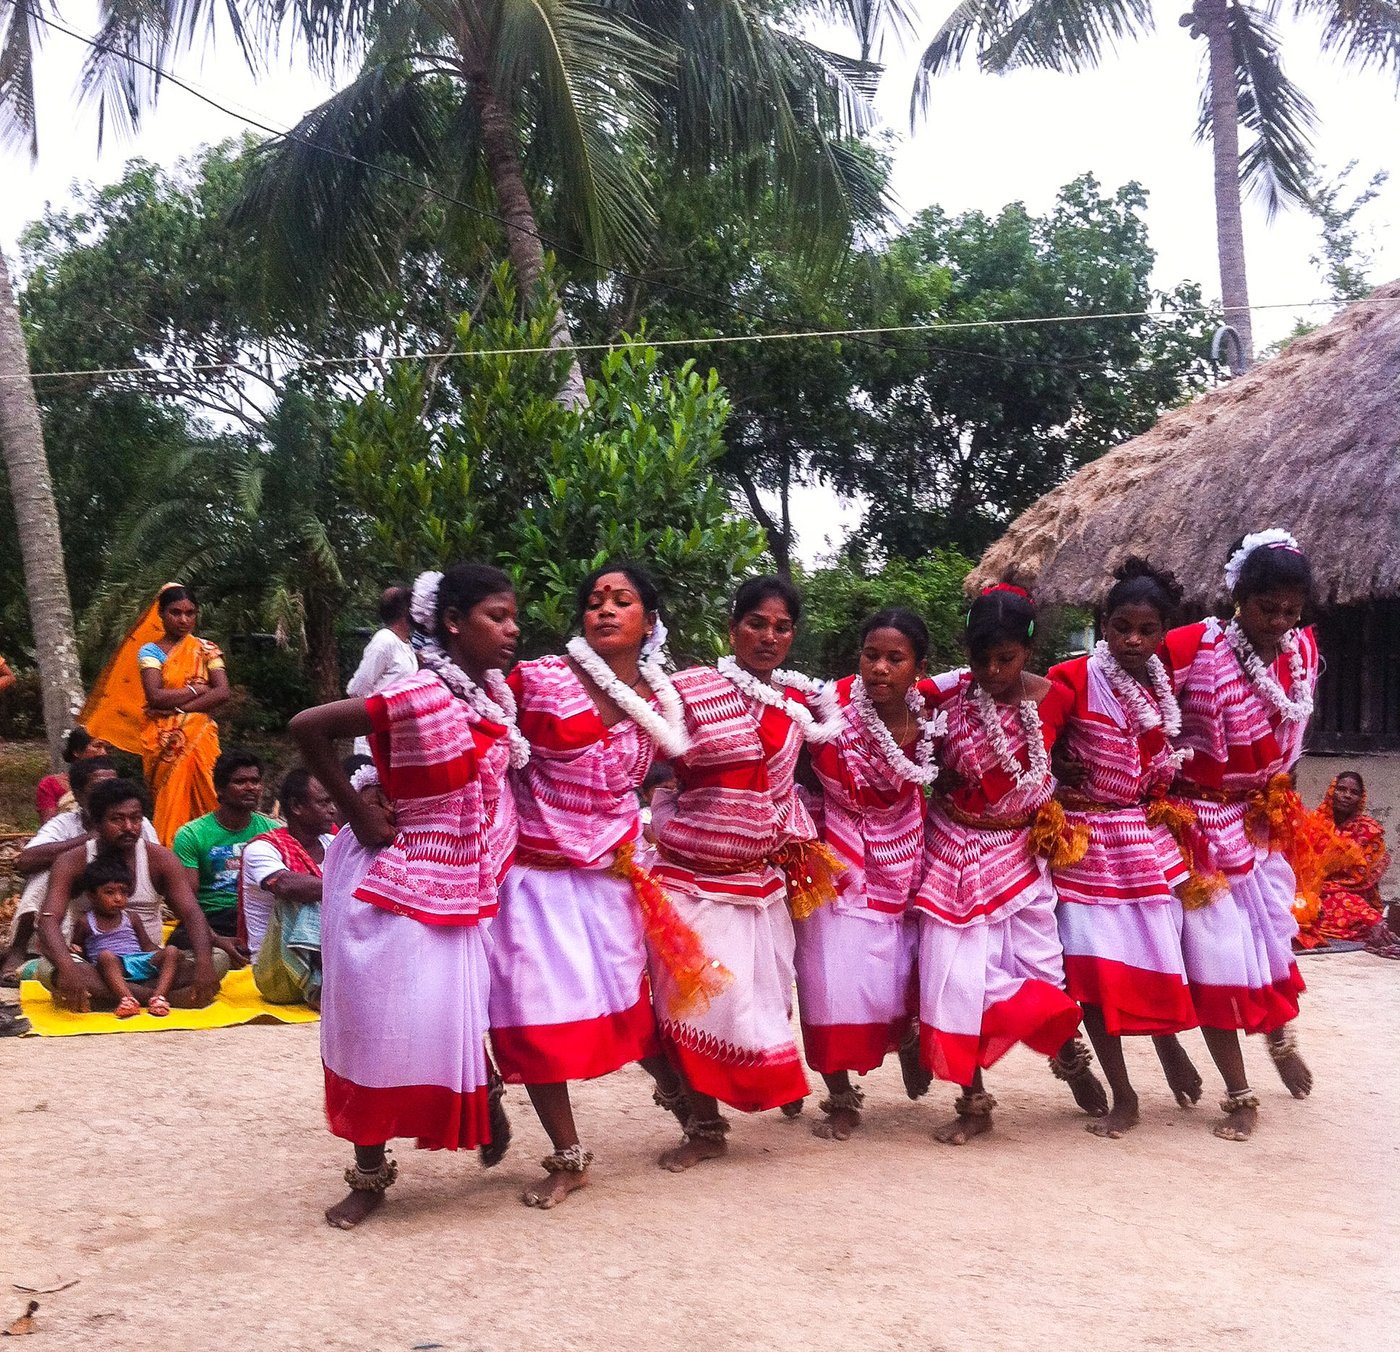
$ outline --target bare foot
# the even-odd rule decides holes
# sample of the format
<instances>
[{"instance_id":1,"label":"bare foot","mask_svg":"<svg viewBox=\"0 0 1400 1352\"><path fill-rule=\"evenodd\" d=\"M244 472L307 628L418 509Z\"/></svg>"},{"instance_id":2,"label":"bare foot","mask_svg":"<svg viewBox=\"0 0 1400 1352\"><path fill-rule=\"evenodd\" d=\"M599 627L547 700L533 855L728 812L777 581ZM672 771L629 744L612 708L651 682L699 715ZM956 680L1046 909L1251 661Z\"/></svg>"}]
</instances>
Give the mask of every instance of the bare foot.
<instances>
[{"instance_id":1,"label":"bare foot","mask_svg":"<svg viewBox=\"0 0 1400 1352\"><path fill-rule=\"evenodd\" d=\"M1089 1116L1097 1118L1105 1117L1110 1109L1106 1090L1093 1071L1086 1069L1067 1081L1076 1104Z\"/></svg>"},{"instance_id":2,"label":"bare foot","mask_svg":"<svg viewBox=\"0 0 1400 1352\"><path fill-rule=\"evenodd\" d=\"M898 1053L902 1077L907 1096L913 1101L927 1094L933 1079L932 1072L923 1066L920 1059L918 1037L917 1032L901 1045Z\"/></svg>"},{"instance_id":3,"label":"bare foot","mask_svg":"<svg viewBox=\"0 0 1400 1352\"><path fill-rule=\"evenodd\" d=\"M525 1205L544 1210L553 1209L571 1193L587 1185L589 1181L587 1171L560 1171L546 1174L545 1178L528 1188L521 1196Z\"/></svg>"},{"instance_id":4,"label":"bare foot","mask_svg":"<svg viewBox=\"0 0 1400 1352\"><path fill-rule=\"evenodd\" d=\"M1242 1108L1226 1114L1215 1123L1212 1129L1215 1136L1221 1139L1231 1141L1244 1141L1249 1140L1257 1124L1258 1116L1258 1108Z\"/></svg>"},{"instance_id":5,"label":"bare foot","mask_svg":"<svg viewBox=\"0 0 1400 1352\"><path fill-rule=\"evenodd\" d=\"M961 1114L952 1121L937 1128L934 1133L934 1139L941 1143L952 1145L964 1145L975 1137L991 1132L992 1122L989 1113L974 1116Z\"/></svg>"},{"instance_id":6,"label":"bare foot","mask_svg":"<svg viewBox=\"0 0 1400 1352\"><path fill-rule=\"evenodd\" d=\"M785 1117L790 1119L795 1118L802 1113L805 1100L805 1097L785 1104L781 1106L781 1111Z\"/></svg>"},{"instance_id":7,"label":"bare foot","mask_svg":"<svg viewBox=\"0 0 1400 1352\"><path fill-rule=\"evenodd\" d=\"M1085 1125L1086 1131L1097 1136L1108 1139L1119 1139L1140 1122L1138 1097L1134 1093L1120 1101L1116 1100L1107 1116L1090 1122Z\"/></svg>"},{"instance_id":8,"label":"bare foot","mask_svg":"<svg viewBox=\"0 0 1400 1352\"><path fill-rule=\"evenodd\" d=\"M1295 1100L1308 1098L1313 1086L1313 1076L1296 1049L1296 1038L1291 1029L1284 1029L1268 1035L1269 1051L1281 1079Z\"/></svg>"},{"instance_id":9,"label":"bare foot","mask_svg":"<svg viewBox=\"0 0 1400 1352\"><path fill-rule=\"evenodd\" d=\"M347 1230L353 1229L384 1204L384 1194L380 1192L353 1190L343 1200L325 1211L325 1219L332 1227Z\"/></svg>"},{"instance_id":10,"label":"bare foot","mask_svg":"<svg viewBox=\"0 0 1400 1352\"><path fill-rule=\"evenodd\" d=\"M1179 1107L1186 1108L1195 1106L1199 1101L1203 1091L1203 1081L1185 1049L1175 1037L1154 1038L1154 1044L1168 1084Z\"/></svg>"},{"instance_id":11,"label":"bare foot","mask_svg":"<svg viewBox=\"0 0 1400 1352\"><path fill-rule=\"evenodd\" d=\"M696 1138L687 1137L679 1146L662 1153L658 1160L659 1166L664 1170L677 1173L683 1172L704 1161L723 1157L727 1152L727 1143L724 1139Z\"/></svg>"},{"instance_id":12,"label":"bare foot","mask_svg":"<svg viewBox=\"0 0 1400 1352\"><path fill-rule=\"evenodd\" d=\"M860 1124L861 1118L859 1111L848 1108L837 1108L830 1111L813 1125L813 1134L821 1139L846 1141Z\"/></svg>"},{"instance_id":13,"label":"bare foot","mask_svg":"<svg viewBox=\"0 0 1400 1352\"><path fill-rule=\"evenodd\" d=\"M483 1167L490 1168L499 1164L507 1154L512 1138L511 1124L503 1102L505 1089L503 1082L492 1086L489 1095L489 1122L491 1138L489 1143L479 1147L479 1158Z\"/></svg>"},{"instance_id":14,"label":"bare foot","mask_svg":"<svg viewBox=\"0 0 1400 1352\"><path fill-rule=\"evenodd\" d=\"M153 996L148 1003L147 1010L154 1017L167 1017L171 1012L171 1006L168 1000L162 996Z\"/></svg>"},{"instance_id":15,"label":"bare foot","mask_svg":"<svg viewBox=\"0 0 1400 1352\"><path fill-rule=\"evenodd\" d=\"M115 1016L119 1019L125 1019L133 1017L141 1012L141 1007L137 1000L131 994L121 997L115 1008Z\"/></svg>"}]
</instances>

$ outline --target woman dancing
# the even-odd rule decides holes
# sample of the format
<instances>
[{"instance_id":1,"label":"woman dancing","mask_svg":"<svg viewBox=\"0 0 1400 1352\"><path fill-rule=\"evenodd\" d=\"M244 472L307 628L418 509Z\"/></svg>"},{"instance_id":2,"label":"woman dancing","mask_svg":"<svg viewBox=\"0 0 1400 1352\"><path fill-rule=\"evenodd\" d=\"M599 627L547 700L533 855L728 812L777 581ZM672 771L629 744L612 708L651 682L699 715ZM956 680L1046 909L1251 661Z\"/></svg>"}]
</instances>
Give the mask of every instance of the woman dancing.
<instances>
[{"instance_id":1,"label":"woman dancing","mask_svg":"<svg viewBox=\"0 0 1400 1352\"><path fill-rule=\"evenodd\" d=\"M790 582L762 576L741 584L734 599L729 630L733 653L714 668L692 668L676 676L691 748L673 759L680 790L653 800L653 827L659 858L656 874L669 888L682 919L699 935L707 953L732 975L732 984L701 1009L687 1014L674 1012L675 983L668 972L653 966L663 1040L687 1087L689 1108L683 1144L661 1156L661 1166L676 1172L725 1153L729 1125L718 1109L720 1100L746 1113L798 1104L808 1090L790 1027L795 933L788 906L800 918L835 896L832 856L816 842L813 821L795 792L794 775L803 743L829 741L843 726L816 682L779 668L795 637L802 601Z\"/></svg>"},{"instance_id":2,"label":"woman dancing","mask_svg":"<svg viewBox=\"0 0 1400 1352\"><path fill-rule=\"evenodd\" d=\"M420 576L413 590L413 620L428 637L419 654L425 668L364 699L347 700L302 712L289 725L310 770L333 797L348 823L326 849L322 911L323 980L321 1026L327 1117L332 1133L353 1143L356 1161L344 1174L351 1193L325 1213L330 1225L351 1229L380 1206L399 1173L386 1142L412 1136L420 1148L482 1148L484 1164L498 1161L509 1132L498 1097L492 1097L486 1043L490 973L479 924L497 909L497 863L488 845L491 811L506 757L521 765L529 751L515 728L513 700L500 670L512 661L519 633L513 585L497 568L468 563ZM342 768L334 741L368 736L376 771L358 770L354 786Z\"/></svg>"},{"instance_id":3,"label":"woman dancing","mask_svg":"<svg viewBox=\"0 0 1400 1352\"><path fill-rule=\"evenodd\" d=\"M1210 905L1185 911L1182 937L1186 970L1203 1035L1227 1088L1215 1134L1227 1140L1247 1140L1257 1124L1259 1097L1249 1088L1238 1032L1265 1033L1279 1074L1294 1097L1306 1098L1313 1082L1290 1027L1304 986L1292 954L1296 878L1285 854L1301 807L1288 776L1301 753L1319 669L1317 646L1311 630L1297 628L1311 593L1311 565L1290 533L1274 528L1247 536L1231 551L1224 578L1237 610L1227 624L1213 618L1169 632L1161 651L1183 714L1179 745L1192 753L1179 772L1174 794L1197 815L1197 853L1202 871L1222 876Z\"/></svg>"},{"instance_id":4,"label":"woman dancing","mask_svg":"<svg viewBox=\"0 0 1400 1352\"><path fill-rule=\"evenodd\" d=\"M899 1049L910 1028L917 1001L912 979L917 928L907 911L920 880L923 855L924 788L938 776L932 757L937 724L927 716L916 683L924 674L929 642L926 624L909 610L894 607L871 616L862 627L859 672L836 685L842 720L840 735L813 748L810 763L821 785L820 835L845 866L834 903L821 907L796 925L796 969L803 1041L808 1065L822 1076L829 1093L813 1132L826 1139L847 1140L859 1123L864 1093L850 1081L851 1072L863 1075L881 1065L887 1052Z\"/></svg>"},{"instance_id":5,"label":"woman dancing","mask_svg":"<svg viewBox=\"0 0 1400 1352\"><path fill-rule=\"evenodd\" d=\"M1052 757L1070 827L1088 829L1085 857L1054 872L1067 991L1083 1008L1084 1022L1114 1097L1109 1114L1086 1125L1092 1134L1117 1140L1139 1122L1138 1099L1127 1074L1121 1039L1125 1035L1170 1035L1197 1025L1181 951L1182 905L1173 890L1187 885L1191 872L1166 821L1171 812L1163 798L1185 756L1171 744L1181 731L1181 714L1164 667L1155 654L1182 596L1175 579L1132 557L1120 567L1100 613L1102 637L1092 654L1052 667L1048 677L1070 695L1070 710ZM1175 1039L1157 1045L1177 1101L1195 1102L1202 1082Z\"/></svg>"},{"instance_id":6,"label":"woman dancing","mask_svg":"<svg viewBox=\"0 0 1400 1352\"><path fill-rule=\"evenodd\" d=\"M939 791L930 802L925 829L925 875L915 903L919 914L920 1047L923 1063L935 1076L961 1086L954 1119L934 1132L939 1142L960 1145L989 1130L996 1101L985 1089L982 1073L1019 1041L1051 1057L1082 1108L1096 1116L1107 1111L1107 1097L1088 1065L1088 1050L1076 1041L1080 1009L1064 990L1064 971L1047 862L1060 867L1083 855L1083 829L1071 836L1054 795L1048 752L1068 707L1068 698L1043 677L1024 671L1033 646L1035 611L1025 591L1003 584L985 590L969 609L964 640L971 666L923 684L931 703L947 716L941 745Z\"/></svg>"},{"instance_id":7,"label":"woman dancing","mask_svg":"<svg viewBox=\"0 0 1400 1352\"><path fill-rule=\"evenodd\" d=\"M554 1149L542 1163L547 1175L523 1194L525 1204L549 1210L586 1182L593 1155L580 1144L567 1081L598 1077L639 1060L657 1082L657 1097L685 1120L680 1081L661 1053L647 978L648 936L663 959L673 957L679 923L668 897L634 859L641 834L639 790L657 751L676 756L686 749L681 702L659 662L664 634L656 586L643 570L628 563L608 563L594 570L578 589L581 636L570 641L566 655L521 662L508 677L532 756L512 779L520 832L515 864L502 881L500 912L487 937L492 971L491 1028L498 1064L506 1081L524 1084ZM705 964L692 935L678 965L680 980L697 990Z\"/></svg>"}]
</instances>

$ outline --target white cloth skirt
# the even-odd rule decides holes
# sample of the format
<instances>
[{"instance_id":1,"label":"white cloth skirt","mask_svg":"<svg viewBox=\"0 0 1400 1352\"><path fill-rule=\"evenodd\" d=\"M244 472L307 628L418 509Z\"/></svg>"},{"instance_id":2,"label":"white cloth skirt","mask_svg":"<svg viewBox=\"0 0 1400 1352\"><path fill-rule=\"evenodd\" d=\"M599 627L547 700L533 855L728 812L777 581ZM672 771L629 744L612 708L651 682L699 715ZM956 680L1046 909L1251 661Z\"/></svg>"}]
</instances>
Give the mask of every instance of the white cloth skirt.
<instances>
[{"instance_id":1,"label":"white cloth skirt","mask_svg":"<svg viewBox=\"0 0 1400 1352\"><path fill-rule=\"evenodd\" d=\"M978 1068L989 1068L1019 1041L1045 1055L1054 1055L1079 1028L1080 1010L1065 992L1062 953L1055 916L1055 893L1043 873L1031 886L1032 899L1009 914L977 924L953 925L921 910L918 958L921 1059L935 1076L966 1087Z\"/></svg>"},{"instance_id":2,"label":"white cloth skirt","mask_svg":"<svg viewBox=\"0 0 1400 1352\"><path fill-rule=\"evenodd\" d=\"M398 1137L412 1137L421 1148L472 1148L490 1141L486 1038L490 976L480 926L430 926L356 899L352 894L374 858L346 828L326 850L322 912L323 983L320 1027L328 1122L333 1133L358 1145L377 1145Z\"/></svg>"},{"instance_id":3,"label":"white cloth skirt","mask_svg":"<svg viewBox=\"0 0 1400 1352\"><path fill-rule=\"evenodd\" d=\"M758 906L750 896L734 902L718 899L713 882L702 895L670 889L679 917L696 932L710 961L718 961L733 977L729 985L704 1008L670 1017L675 988L661 964L653 964L652 975L665 1050L693 1089L742 1111L756 1112L799 1100L809 1092L791 1027L795 937L784 895Z\"/></svg>"},{"instance_id":4,"label":"white cloth skirt","mask_svg":"<svg viewBox=\"0 0 1400 1352\"><path fill-rule=\"evenodd\" d=\"M602 870L544 869L515 864L501 885L499 910L487 933L487 950L492 972L490 1013L493 1045L502 1076L511 1083L546 1084L600 1076L661 1052L647 982L647 956L641 913L631 884Z\"/></svg>"},{"instance_id":5,"label":"white cloth skirt","mask_svg":"<svg viewBox=\"0 0 1400 1352\"><path fill-rule=\"evenodd\" d=\"M1229 891L1202 908L1184 912L1182 942L1186 972L1200 1025L1256 1033L1274 1031L1297 1017L1303 985L1292 950L1292 939L1299 930L1292 912L1297 886L1292 869L1283 855L1260 853L1252 871L1229 877Z\"/></svg>"},{"instance_id":6,"label":"white cloth skirt","mask_svg":"<svg viewBox=\"0 0 1400 1352\"><path fill-rule=\"evenodd\" d=\"M907 1034L918 1001L912 978L919 931L916 919L828 903L796 925L796 973L801 1026L807 1063L815 1072L829 1074L850 1070L863 1075L880 1065L888 1051L896 1050Z\"/></svg>"}]
</instances>

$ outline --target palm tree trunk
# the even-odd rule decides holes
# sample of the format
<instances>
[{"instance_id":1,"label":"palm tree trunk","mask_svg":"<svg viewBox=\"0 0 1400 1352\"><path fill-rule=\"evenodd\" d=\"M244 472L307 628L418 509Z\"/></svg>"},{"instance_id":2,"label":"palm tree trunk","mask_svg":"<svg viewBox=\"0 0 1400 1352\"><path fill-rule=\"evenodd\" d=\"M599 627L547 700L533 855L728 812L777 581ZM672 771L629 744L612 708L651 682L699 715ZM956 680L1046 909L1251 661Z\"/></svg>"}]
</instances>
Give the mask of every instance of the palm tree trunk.
<instances>
[{"instance_id":1,"label":"palm tree trunk","mask_svg":"<svg viewBox=\"0 0 1400 1352\"><path fill-rule=\"evenodd\" d=\"M3 251L0 251L0 444L8 472L41 685L45 728L52 760L57 766L62 741L84 699L57 512L44 448L42 426L32 382L20 317Z\"/></svg>"},{"instance_id":2,"label":"palm tree trunk","mask_svg":"<svg viewBox=\"0 0 1400 1352\"><path fill-rule=\"evenodd\" d=\"M467 33L457 35L462 68L472 89L481 132L483 152L505 228L510 259L522 290L529 291L539 284L545 273L544 251L523 171L518 141L511 118L491 86L483 63L477 56ZM580 365L575 354L557 398L564 406L577 409L586 406L588 401ZM557 308L550 344L555 347L571 346L573 339L562 311Z\"/></svg>"},{"instance_id":3,"label":"palm tree trunk","mask_svg":"<svg viewBox=\"0 0 1400 1352\"><path fill-rule=\"evenodd\" d=\"M1224 0L1198 0L1193 9L1197 25L1208 41L1208 49L1218 255L1225 322L1239 334L1241 354L1232 354L1231 365L1236 376L1246 370L1253 360L1252 326L1248 292L1241 211L1238 94L1233 44Z\"/></svg>"},{"instance_id":4,"label":"palm tree trunk","mask_svg":"<svg viewBox=\"0 0 1400 1352\"><path fill-rule=\"evenodd\" d=\"M309 585L304 591L306 648L305 659L306 669L317 703L330 703L342 698L341 675L336 629L336 620L341 598L315 585Z\"/></svg>"}]
</instances>

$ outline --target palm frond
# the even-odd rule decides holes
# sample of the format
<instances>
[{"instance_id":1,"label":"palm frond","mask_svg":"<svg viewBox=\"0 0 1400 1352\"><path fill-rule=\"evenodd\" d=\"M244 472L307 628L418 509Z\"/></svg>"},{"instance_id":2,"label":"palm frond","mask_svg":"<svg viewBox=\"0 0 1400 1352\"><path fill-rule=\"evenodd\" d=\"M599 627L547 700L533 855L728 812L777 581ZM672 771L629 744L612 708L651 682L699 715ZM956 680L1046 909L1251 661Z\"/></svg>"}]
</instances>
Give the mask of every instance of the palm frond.
<instances>
[{"instance_id":1,"label":"palm frond","mask_svg":"<svg viewBox=\"0 0 1400 1352\"><path fill-rule=\"evenodd\" d=\"M1295 0L1294 13L1319 19L1322 27L1321 50L1339 55L1345 61L1361 68L1373 67L1394 77L1400 87L1400 6L1392 0Z\"/></svg>"},{"instance_id":2,"label":"palm frond","mask_svg":"<svg viewBox=\"0 0 1400 1352\"><path fill-rule=\"evenodd\" d=\"M1235 1L1226 8L1233 48L1237 86L1236 105L1240 124L1253 138L1240 152L1240 183L1263 201L1270 220L1286 201L1306 201L1308 177L1312 169L1311 141L1317 115L1308 97L1284 75L1279 57L1277 30L1269 13ZM1195 139L1202 142L1212 135L1211 94L1208 77L1202 95Z\"/></svg>"},{"instance_id":3,"label":"palm frond","mask_svg":"<svg viewBox=\"0 0 1400 1352\"><path fill-rule=\"evenodd\" d=\"M957 67L962 61L969 45L976 38L978 47L1004 32L1013 20L1013 0L960 0L932 38L922 54L915 72L910 109L911 126L928 111L933 78Z\"/></svg>"},{"instance_id":4,"label":"palm frond","mask_svg":"<svg viewBox=\"0 0 1400 1352\"><path fill-rule=\"evenodd\" d=\"M884 41L889 37L899 49L915 35L917 7L908 0L817 0L809 8L815 16L846 27L856 36L860 44L860 60L865 61L879 61L883 54Z\"/></svg>"},{"instance_id":5,"label":"palm frond","mask_svg":"<svg viewBox=\"0 0 1400 1352\"><path fill-rule=\"evenodd\" d=\"M38 133L33 72L34 57L41 43L47 0L8 0L8 21L0 31L0 145L24 146L32 162L38 155Z\"/></svg>"},{"instance_id":6,"label":"palm frond","mask_svg":"<svg viewBox=\"0 0 1400 1352\"><path fill-rule=\"evenodd\" d=\"M1114 50L1120 41L1141 36L1153 30L1152 0L1030 0L1002 33L980 46L979 63L984 70L1003 72L1018 68L1031 67L1073 73L1096 66L1105 52Z\"/></svg>"}]
</instances>

